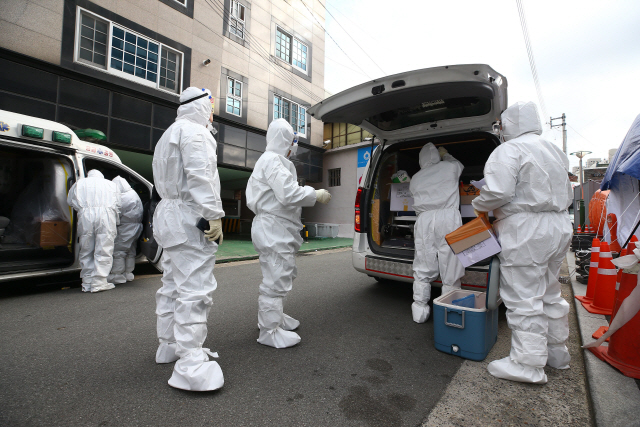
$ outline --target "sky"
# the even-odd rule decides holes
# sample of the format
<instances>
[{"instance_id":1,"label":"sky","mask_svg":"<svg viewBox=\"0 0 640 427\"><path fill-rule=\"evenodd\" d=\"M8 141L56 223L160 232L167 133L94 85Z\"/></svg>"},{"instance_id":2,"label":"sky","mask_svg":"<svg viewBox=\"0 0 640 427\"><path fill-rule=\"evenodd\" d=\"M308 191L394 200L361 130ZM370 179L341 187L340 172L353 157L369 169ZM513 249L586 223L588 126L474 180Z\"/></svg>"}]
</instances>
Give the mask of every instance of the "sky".
<instances>
[{"instance_id":1,"label":"sky","mask_svg":"<svg viewBox=\"0 0 640 427\"><path fill-rule=\"evenodd\" d=\"M469 63L486 63L507 78L509 105L519 101L534 101L540 106L528 58L516 1L499 0L494 2L413 0L396 1L376 0L321 0L327 8L325 27L328 34L325 38L325 89L333 94L375 78L410 70L446 65ZM619 146L640 109L640 1L573 1L523 0L527 26L547 117L541 110L541 120L549 123L549 116L556 117L566 114L568 153L585 150L594 152L586 157L608 158L608 150ZM545 137L562 147L562 132L558 129L551 130L544 122ZM577 157L569 156L572 167L578 165Z\"/></svg>"}]
</instances>

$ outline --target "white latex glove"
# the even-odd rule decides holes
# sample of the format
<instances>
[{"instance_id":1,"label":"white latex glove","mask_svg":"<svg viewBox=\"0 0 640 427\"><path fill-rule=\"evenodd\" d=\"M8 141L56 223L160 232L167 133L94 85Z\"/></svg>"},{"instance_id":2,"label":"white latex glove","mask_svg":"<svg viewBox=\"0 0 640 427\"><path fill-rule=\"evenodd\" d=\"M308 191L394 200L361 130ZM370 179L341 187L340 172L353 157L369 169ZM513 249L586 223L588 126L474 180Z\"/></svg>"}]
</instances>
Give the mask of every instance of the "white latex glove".
<instances>
[{"instance_id":1,"label":"white latex glove","mask_svg":"<svg viewBox=\"0 0 640 427\"><path fill-rule=\"evenodd\" d=\"M445 157L443 156L449 153L448 152L444 147L439 147L438 150L438 152L441 158Z\"/></svg>"},{"instance_id":2,"label":"white latex glove","mask_svg":"<svg viewBox=\"0 0 640 427\"><path fill-rule=\"evenodd\" d=\"M324 189L319 189L321 190L316 190L316 196L317 202L324 204L326 204L330 201L331 197L331 195L328 191Z\"/></svg>"},{"instance_id":3,"label":"white latex glove","mask_svg":"<svg viewBox=\"0 0 640 427\"><path fill-rule=\"evenodd\" d=\"M222 223L221 218L216 220L209 220L209 229L204 232L209 241L214 241L219 239L218 245L222 244L223 240Z\"/></svg>"}]
</instances>

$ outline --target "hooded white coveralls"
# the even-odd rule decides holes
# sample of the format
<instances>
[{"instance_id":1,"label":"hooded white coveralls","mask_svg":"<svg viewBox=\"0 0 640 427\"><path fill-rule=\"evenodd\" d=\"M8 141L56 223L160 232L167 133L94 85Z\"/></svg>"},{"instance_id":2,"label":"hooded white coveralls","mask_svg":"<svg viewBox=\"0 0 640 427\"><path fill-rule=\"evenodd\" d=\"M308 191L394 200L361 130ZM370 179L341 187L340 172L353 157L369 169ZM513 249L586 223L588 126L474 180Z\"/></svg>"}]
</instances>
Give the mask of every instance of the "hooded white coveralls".
<instances>
[{"instance_id":1,"label":"hooded white coveralls","mask_svg":"<svg viewBox=\"0 0 640 427\"><path fill-rule=\"evenodd\" d=\"M120 195L114 183L105 179L101 172L94 169L89 172L86 178L78 180L68 192L67 203L78 212L78 234L80 241L79 261L81 268L82 288L83 292L98 292L114 288L113 283L109 283L107 279L113 263L114 242L117 232L117 225L119 221Z\"/></svg>"},{"instance_id":2,"label":"hooded white coveralls","mask_svg":"<svg viewBox=\"0 0 640 427\"><path fill-rule=\"evenodd\" d=\"M490 363L488 369L493 376L524 382L546 383L545 364L561 369L569 368L570 357L565 344L569 332L568 325L569 304L562 297L558 276L562 261L570 245L572 229L566 210L572 202L573 197L568 175L568 158L558 147L540 137L542 130L536 106L530 102L514 104L502 113L502 123L505 142L493 151L484 168L486 184L481 188L481 193L472 203L476 211L487 212L493 210L497 220L493 225L501 245L500 262L500 295L507 309L507 320L512 333L512 344L510 356Z\"/></svg>"},{"instance_id":3,"label":"hooded white coveralls","mask_svg":"<svg viewBox=\"0 0 640 427\"><path fill-rule=\"evenodd\" d=\"M420 171L413 176L410 183L410 190L414 198L414 209L418 217L414 228L415 246L415 253L413 266L414 274L414 302L412 306L413 321L423 323L429 318L430 310L428 304L431 294L431 283L440 275L442 282L442 294L461 286L460 280L464 273L464 268L446 242L445 235L459 228L462 224L460 212L459 180L464 166L447 152L441 159L437 149L432 143L428 143L421 150L419 154Z\"/></svg>"},{"instance_id":4,"label":"hooded white coveralls","mask_svg":"<svg viewBox=\"0 0 640 427\"><path fill-rule=\"evenodd\" d=\"M155 211L153 219L155 239L163 249L161 264L163 269L162 286L156 294L157 333L160 343L156 356L157 363L169 363L178 359L168 384L179 389L201 391L218 389L224 385L223 373L217 362L209 360L208 355L218 356L202 347L207 335L207 317L213 303L212 296L217 284L213 274L217 244L208 240L196 226L199 219L214 220L224 217L220 195L220 185L217 167L216 142L206 127L212 110L208 92L206 96L180 106L176 120L164 133L156 146L152 165L156 190L162 198ZM181 103L203 94L203 89L191 87L181 93L180 99Z\"/></svg>"},{"instance_id":5,"label":"hooded white coveralls","mask_svg":"<svg viewBox=\"0 0 640 427\"><path fill-rule=\"evenodd\" d=\"M117 235L114 242L115 247L113 255L113 265L108 280L116 284L124 283L128 281L132 281L134 277L132 273L135 267L135 262L137 241L142 231L143 206L140 198L125 179L117 175L113 180L120 194L121 199L120 222L117 228Z\"/></svg>"},{"instance_id":6,"label":"hooded white coveralls","mask_svg":"<svg viewBox=\"0 0 640 427\"><path fill-rule=\"evenodd\" d=\"M251 233L254 247L258 253L263 277L259 290L258 309L259 343L277 348L291 347L302 339L292 330L298 327L299 322L283 313L283 299L292 288L292 284L297 274L295 256L303 241L300 234L302 227L301 218L301 208L313 206L316 202L316 190L309 186L298 186L297 175L294 164L286 158L292 143L294 135L291 125L283 119L276 119L270 125L267 132L267 145L266 150L257 161L247 185L246 193L247 205L256 215L253 221Z\"/></svg>"}]
</instances>

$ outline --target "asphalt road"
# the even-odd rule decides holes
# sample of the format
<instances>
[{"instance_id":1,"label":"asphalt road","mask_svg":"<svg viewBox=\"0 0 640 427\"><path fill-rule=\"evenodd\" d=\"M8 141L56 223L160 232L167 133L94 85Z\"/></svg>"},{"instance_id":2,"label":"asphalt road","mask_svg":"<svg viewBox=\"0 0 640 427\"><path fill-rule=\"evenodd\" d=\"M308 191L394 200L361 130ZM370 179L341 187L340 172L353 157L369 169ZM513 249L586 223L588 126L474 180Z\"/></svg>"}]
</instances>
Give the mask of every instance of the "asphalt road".
<instances>
[{"instance_id":1,"label":"asphalt road","mask_svg":"<svg viewBox=\"0 0 640 427\"><path fill-rule=\"evenodd\" d=\"M219 362L225 375L225 386L219 391L203 393L185 392L167 385L173 365L156 365L155 306L154 294L160 285L160 276L146 276L107 292L86 295L76 288L6 294L0 298L0 328L3 332L0 350L0 426L163 426L167 425L264 426L416 426L425 420L464 360L438 352L433 345L433 323L418 325L411 320L411 284L382 284L353 270L348 250L298 257L299 275L285 305L287 313L300 320L301 344L289 349L275 349L257 344L257 290L261 277L258 262L222 264L215 269L218 285L208 323L209 333L205 346L220 354Z\"/></svg>"}]
</instances>

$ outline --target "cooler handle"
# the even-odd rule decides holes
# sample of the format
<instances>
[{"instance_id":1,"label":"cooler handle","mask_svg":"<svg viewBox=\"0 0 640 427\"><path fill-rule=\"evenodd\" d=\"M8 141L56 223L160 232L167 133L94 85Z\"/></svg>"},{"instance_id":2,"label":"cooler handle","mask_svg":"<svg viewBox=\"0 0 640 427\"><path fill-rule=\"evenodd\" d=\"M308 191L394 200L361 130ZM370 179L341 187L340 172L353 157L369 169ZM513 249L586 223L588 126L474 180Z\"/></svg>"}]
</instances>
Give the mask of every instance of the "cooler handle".
<instances>
[{"instance_id":1,"label":"cooler handle","mask_svg":"<svg viewBox=\"0 0 640 427\"><path fill-rule=\"evenodd\" d=\"M465 311L463 310L450 309L446 307L444 307L445 311L445 315L444 322L446 326L449 326L457 328L464 329L465 319ZM461 320L461 324L453 323L449 323L448 320L448 313L449 311L454 312L460 314L462 318Z\"/></svg>"}]
</instances>

